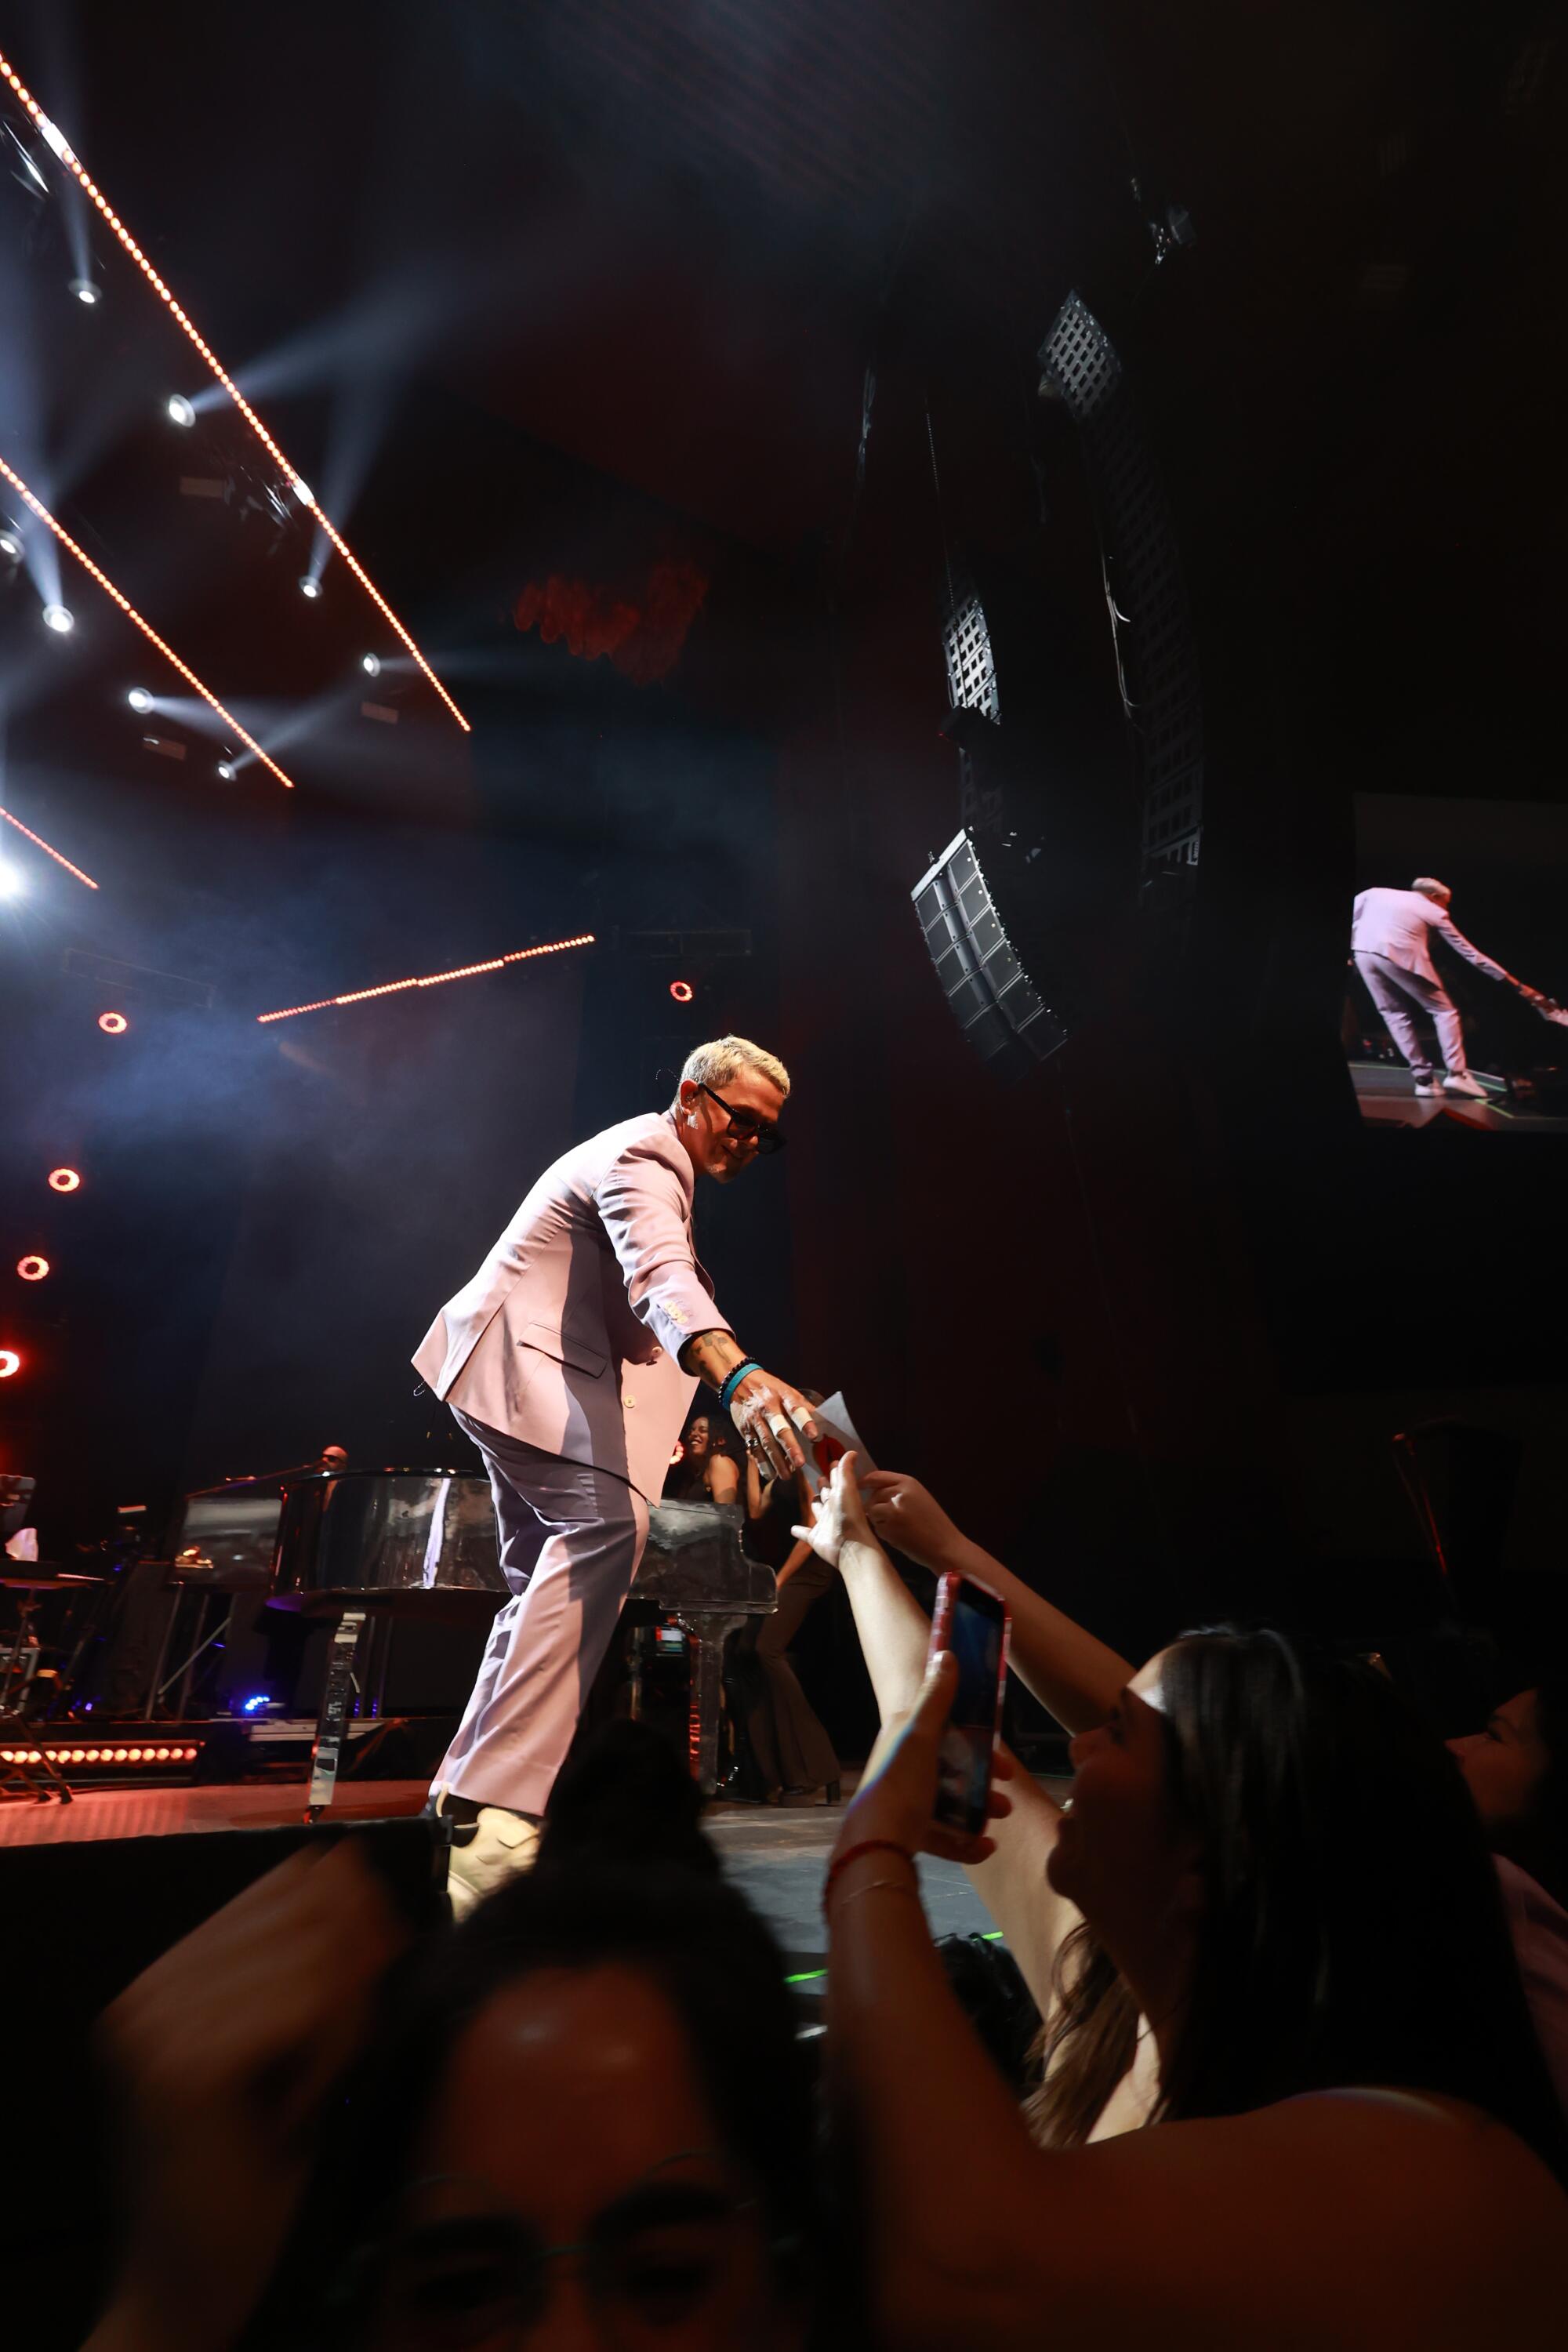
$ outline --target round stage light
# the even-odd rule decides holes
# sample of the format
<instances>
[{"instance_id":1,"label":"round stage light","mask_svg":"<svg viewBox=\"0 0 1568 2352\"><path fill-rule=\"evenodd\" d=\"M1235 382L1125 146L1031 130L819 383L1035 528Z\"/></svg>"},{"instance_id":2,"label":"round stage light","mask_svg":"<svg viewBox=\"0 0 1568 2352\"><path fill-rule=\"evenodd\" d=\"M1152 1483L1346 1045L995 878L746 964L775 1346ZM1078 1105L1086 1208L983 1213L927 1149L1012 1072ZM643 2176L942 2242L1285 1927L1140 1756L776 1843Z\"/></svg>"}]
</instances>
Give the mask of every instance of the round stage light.
<instances>
[{"instance_id":1,"label":"round stage light","mask_svg":"<svg viewBox=\"0 0 1568 2352\"><path fill-rule=\"evenodd\" d=\"M22 543L18 535L12 530L0 530L0 557L14 562L19 561L23 552Z\"/></svg>"},{"instance_id":2,"label":"round stage light","mask_svg":"<svg viewBox=\"0 0 1568 2352\"><path fill-rule=\"evenodd\" d=\"M674 1000L682 1004L690 1003L693 1000L695 992L691 984L684 980L676 980L669 984L669 993Z\"/></svg>"},{"instance_id":3,"label":"round stage light","mask_svg":"<svg viewBox=\"0 0 1568 2352\"><path fill-rule=\"evenodd\" d=\"M362 656L361 667L367 676L374 678L380 675L382 667L381 658L374 653L367 653Z\"/></svg>"},{"instance_id":4,"label":"round stage light","mask_svg":"<svg viewBox=\"0 0 1568 2352\"><path fill-rule=\"evenodd\" d=\"M31 1282L40 1281L47 1276L50 1271L49 1262L40 1255L29 1254L17 1261L16 1273L24 1280Z\"/></svg>"},{"instance_id":5,"label":"round stage light","mask_svg":"<svg viewBox=\"0 0 1568 2352\"><path fill-rule=\"evenodd\" d=\"M226 782L232 782L236 776L236 768L230 761L220 761L216 768L216 773L219 779Z\"/></svg>"},{"instance_id":6,"label":"round stage light","mask_svg":"<svg viewBox=\"0 0 1568 2352\"><path fill-rule=\"evenodd\" d=\"M82 1180L79 1172L71 1168L62 1166L50 1171L47 1181L49 1187L58 1192L68 1193L79 1189Z\"/></svg>"},{"instance_id":7,"label":"round stage light","mask_svg":"<svg viewBox=\"0 0 1568 2352\"><path fill-rule=\"evenodd\" d=\"M79 277L71 280L69 289L81 303L89 307L97 304L101 299L101 289L89 278Z\"/></svg>"},{"instance_id":8,"label":"round stage light","mask_svg":"<svg viewBox=\"0 0 1568 2352\"><path fill-rule=\"evenodd\" d=\"M12 1377L21 1370L22 1358L16 1350L7 1348L0 1348L0 1379Z\"/></svg>"},{"instance_id":9,"label":"round stage light","mask_svg":"<svg viewBox=\"0 0 1568 2352\"><path fill-rule=\"evenodd\" d=\"M296 477L292 480L290 486L293 494L300 504L307 509L313 508L316 502L314 492L302 478Z\"/></svg>"},{"instance_id":10,"label":"round stage light","mask_svg":"<svg viewBox=\"0 0 1568 2352\"><path fill-rule=\"evenodd\" d=\"M154 698L150 690L138 687L129 690L127 699L131 709L141 716L153 711Z\"/></svg>"},{"instance_id":11,"label":"round stage light","mask_svg":"<svg viewBox=\"0 0 1568 2352\"><path fill-rule=\"evenodd\" d=\"M177 425L186 428L193 426L195 421L196 412L191 401L184 396L176 394L169 397L166 405L166 413L169 419Z\"/></svg>"},{"instance_id":12,"label":"round stage light","mask_svg":"<svg viewBox=\"0 0 1568 2352\"><path fill-rule=\"evenodd\" d=\"M8 863L0 863L0 899L12 899L24 895L26 887L24 879L17 868Z\"/></svg>"},{"instance_id":13,"label":"round stage light","mask_svg":"<svg viewBox=\"0 0 1568 2352\"><path fill-rule=\"evenodd\" d=\"M321 593L321 583L313 575L308 574L300 578L299 583L301 593L310 599L317 599Z\"/></svg>"},{"instance_id":14,"label":"round stage light","mask_svg":"<svg viewBox=\"0 0 1568 2352\"><path fill-rule=\"evenodd\" d=\"M42 618L46 626L55 633L67 634L74 628L74 617L68 609L58 604L49 604L43 608Z\"/></svg>"},{"instance_id":15,"label":"round stage light","mask_svg":"<svg viewBox=\"0 0 1568 2352\"><path fill-rule=\"evenodd\" d=\"M98 1018L98 1026L107 1034L117 1035L125 1034L130 1025L127 1016L118 1012L110 1011L101 1013Z\"/></svg>"}]
</instances>

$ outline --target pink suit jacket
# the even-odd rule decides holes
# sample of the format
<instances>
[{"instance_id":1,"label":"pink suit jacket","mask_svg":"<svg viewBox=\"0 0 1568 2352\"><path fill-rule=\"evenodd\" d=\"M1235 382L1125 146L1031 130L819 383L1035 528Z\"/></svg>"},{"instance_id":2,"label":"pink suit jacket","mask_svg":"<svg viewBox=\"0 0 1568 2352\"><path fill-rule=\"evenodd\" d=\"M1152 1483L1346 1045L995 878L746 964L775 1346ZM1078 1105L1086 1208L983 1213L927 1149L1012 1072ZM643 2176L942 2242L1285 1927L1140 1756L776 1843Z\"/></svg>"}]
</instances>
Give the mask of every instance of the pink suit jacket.
<instances>
[{"instance_id":1,"label":"pink suit jacket","mask_svg":"<svg viewBox=\"0 0 1568 2352\"><path fill-rule=\"evenodd\" d=\"M1430 935L1435 929L1453 950L1490 978L1505 982L1510 977L1504 969L1476 948L1458 929L1443 906L1417 891L1374 887L1358 895L1354 900L1352 951L1379 955L1439 986L1441 982L1431 955Z\"/></svg>"},{"instance_id":2,"label":"pink suit jacket","mask_svg":"<svg viewBox=\"0 0 1568 2352\"><path fill-rule=\"evenodd\" d=\"M694 1171L668 1113L645 1115L605 1130L566 1153L540 1176L476 1276L442 1308L412 1360L437 1395L484 1423L569 1461L591 1463L621 1477L648 1499L657 1500L697 1381L679 1367L678 1352L698 1330L730 1328L712 1305L712 1286L695 1256L691 1227Z\"/></svg>"}]
</instances>

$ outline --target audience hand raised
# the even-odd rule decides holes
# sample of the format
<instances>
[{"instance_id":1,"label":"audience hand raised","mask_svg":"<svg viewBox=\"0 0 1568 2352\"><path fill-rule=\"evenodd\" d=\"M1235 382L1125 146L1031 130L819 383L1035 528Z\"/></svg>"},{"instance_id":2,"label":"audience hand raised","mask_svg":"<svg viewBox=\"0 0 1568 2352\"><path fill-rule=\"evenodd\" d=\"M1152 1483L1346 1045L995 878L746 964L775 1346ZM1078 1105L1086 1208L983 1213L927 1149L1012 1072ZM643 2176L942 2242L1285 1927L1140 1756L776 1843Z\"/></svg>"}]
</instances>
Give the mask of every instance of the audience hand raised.
<instances>
[{"instance_id":1,"label":"audience hand raised","mask_svg":"<svg viewBox=\"0 0 1568 2352\"><path fill-rule=\"evenodd\" d=\"M89 2341L88 2352L215 2352L235 2341L276 2261L314 2153L312 2132L327 2094L363 2043L378 1981L405 1937L373 1872L350 1843L325 1854L300 1853L246 1890L157 1960L110 2008L99 2031L103 2053L126 2097L132 2216L124 2265L110 2311Z\"/></svg>"},{"instance_id":2,"label":"audience hand raised","mask_svg":"<svg viewBox=\"0 0 1568 2352\"><path fill-rule=\"evenodd\" d=\"M979 1863L994 1851L994 1841L987 1834L971 1837L933 1819L938 1783L938 1758L958 1685L957 1664L951 1652L942 1652L932 1660L915 1706L904 1718L885 1727L842 1823L836 1852L847 1854L853 1847L881 1842L968 1864ZM1012 1811L1011 1799L994 1785L994 1778L1010 1778L1016 1767L1008 1751L998 1741L994 1751L989 1814L995 1820Z\"/></svg>"},{"instance_id":3,"label":"audience hand raised","mask_svg":"<svg viewBox=\"0 0 1568 2352\"><path fill-rule=\"evenodd\" d=\"M934 1568L943 1565L952 1548L961 1539L958 1528L925 1486L909 1475L891 1471L868 1472L861 1487L866 1515L877 1536L924 1566Z\"/></svg>"},{"instance_id":4,"label":"audience hand raised","mask_svg":"<svg viewBox=\"0 0 1568 2352\"><path fill-rule=\"evenodd\" d=\"M843 1544L852 1540L869 1545L876 1541L864 1509L856 1474L857 1455L852 1450L837 1460L818 1496L813 1524L806 1526L795 1525L791 1531L795 1539L805 1542L830 1565L837 1567Z\"/></svg>"}]
</instances>

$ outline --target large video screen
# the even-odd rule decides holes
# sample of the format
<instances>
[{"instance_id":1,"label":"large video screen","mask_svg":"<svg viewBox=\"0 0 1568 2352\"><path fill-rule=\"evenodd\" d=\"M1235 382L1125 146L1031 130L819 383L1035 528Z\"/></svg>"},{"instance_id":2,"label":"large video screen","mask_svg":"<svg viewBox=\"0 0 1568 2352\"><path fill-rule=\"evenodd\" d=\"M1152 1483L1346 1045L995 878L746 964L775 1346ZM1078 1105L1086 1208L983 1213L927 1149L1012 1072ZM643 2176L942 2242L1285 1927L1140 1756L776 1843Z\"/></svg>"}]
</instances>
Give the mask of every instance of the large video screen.
<instances>
[{"instance_id":1,"label":"large video screen","mask_svg":"<svg viewBox=\"0 0 1568 2352\"><path fill-rule=\"evenodd\" d=\"M1356 796L1356 892L1350 910L1343 1041L1362 1116L1372 1122L1422 1126L1450 1119L1493 1131L1568 1130L1568 926L1563 905L1568 866L1568 805L1378 794Z\"/></svg>"}]
</instances>

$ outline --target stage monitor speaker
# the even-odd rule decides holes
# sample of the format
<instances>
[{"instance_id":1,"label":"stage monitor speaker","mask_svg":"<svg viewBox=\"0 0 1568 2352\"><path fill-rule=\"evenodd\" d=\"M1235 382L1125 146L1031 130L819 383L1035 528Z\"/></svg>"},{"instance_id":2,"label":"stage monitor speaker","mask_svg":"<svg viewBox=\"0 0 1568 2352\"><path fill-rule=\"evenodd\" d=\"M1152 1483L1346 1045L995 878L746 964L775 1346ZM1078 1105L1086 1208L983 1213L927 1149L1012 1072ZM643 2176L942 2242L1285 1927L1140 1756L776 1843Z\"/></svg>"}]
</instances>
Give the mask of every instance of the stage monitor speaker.
<instances>
[{"instance_id":1,"label":"stage monitor speaker","mask_svg":"<svg viewBox=\"0 0 1568 2352\"><path fill-rule=\"evenodd\" d=\"M1026 969L1005 928L970 835L963 830L954 837L912 890L911 897L938 978L963 1033L981 1057L1005 1076L1017 1077L1058 1050L1068 1035L1066 1023L1048 1006Z\"/></svg>"}]
</instances>

